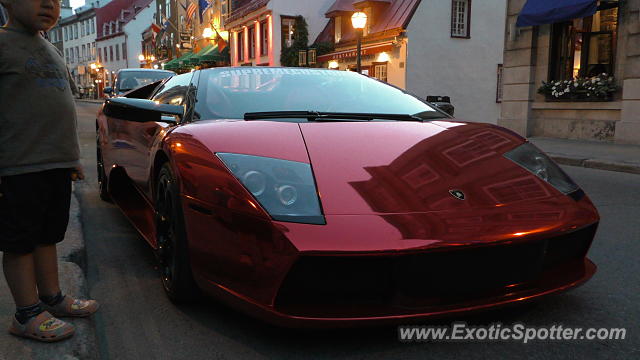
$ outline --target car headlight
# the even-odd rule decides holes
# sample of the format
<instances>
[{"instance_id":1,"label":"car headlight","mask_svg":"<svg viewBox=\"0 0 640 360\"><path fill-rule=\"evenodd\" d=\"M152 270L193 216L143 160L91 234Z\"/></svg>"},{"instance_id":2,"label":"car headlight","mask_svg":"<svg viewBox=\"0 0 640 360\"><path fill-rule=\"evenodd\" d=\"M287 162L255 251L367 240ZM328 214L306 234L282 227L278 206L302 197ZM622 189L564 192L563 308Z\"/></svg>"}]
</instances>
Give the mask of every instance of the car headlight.
<instances>
[{"instance_id":1,"label":"car headlight","mask_svg":"<svg viewBox=\"0 0 640 360\"><path fill-rule=\"evenodd\" d=\"M305 163L257 156L228 153L215 153L219 158L268 213L274 220L292 222L315 224L327 224L322 213L314 179L310 165Z\"/></svg>"},{"instance_id":2,"label":"car headlight","mask_svg":"<svg viewBox=\"0 0 640 360\"><path fill-rule=\"evenodd\" d=\"M504 154L504 156L550 184L563 194L569 194L575 191L579 190L579 186L552 160L540 150L530 143L525 143Z\"/></svg>"}]
</instances>

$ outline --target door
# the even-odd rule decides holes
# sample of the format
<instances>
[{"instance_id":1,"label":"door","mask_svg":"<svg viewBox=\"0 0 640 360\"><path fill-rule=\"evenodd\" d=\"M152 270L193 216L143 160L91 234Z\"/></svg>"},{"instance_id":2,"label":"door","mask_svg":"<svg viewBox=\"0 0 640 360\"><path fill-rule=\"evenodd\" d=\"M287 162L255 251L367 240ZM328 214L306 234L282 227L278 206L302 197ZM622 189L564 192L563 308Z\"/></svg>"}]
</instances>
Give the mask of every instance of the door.
<instances>
[{"instance_id":1,"label":"door","mask_svg":"<svg viewBox=\"0 0 640 360\"><path fill-rule=\"evenodd\" d=\"M113 146L116 150L116 164L124 169L131 180L144 194L149 194L148 176L151 161L151 149L154 143L161 140L160 131L170 126L167 122L139 122L110 118L109 120L118 131ZM176 105L184 105L188 89L194 73L188 73L173 77L159 87L150 99L160 103Z\"/></svg>"}]
</instances>

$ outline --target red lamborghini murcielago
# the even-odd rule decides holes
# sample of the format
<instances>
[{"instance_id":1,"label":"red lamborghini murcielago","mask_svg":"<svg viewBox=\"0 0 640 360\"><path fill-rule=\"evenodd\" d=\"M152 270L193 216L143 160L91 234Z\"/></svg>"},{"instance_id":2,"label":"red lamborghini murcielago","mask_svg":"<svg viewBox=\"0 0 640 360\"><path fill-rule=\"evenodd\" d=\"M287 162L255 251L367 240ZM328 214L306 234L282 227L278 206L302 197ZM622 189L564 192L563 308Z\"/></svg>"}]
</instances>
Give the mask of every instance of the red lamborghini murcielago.
<instances>
[{"instance_id":1,"label":"red lamborghini murcielago","mask_svg":"<svg viewBox=\"0 0 640 360\"><path fill-rule=\"evenodd\" d=\"M320 69L250 67L198 70L139 88L121 97L106 100L97 117L97 148L100 195L120 208L158 255L163 286L172 301L184 301L200 290L266 321L287 326L332 327L376 323L395 323L490 308L537 298L579 286L593 275L597 267L586 257L600 218L588 196L545 154L517 134L495 125L459 122L409 93L357 73Z\"/></svg>"}]
</instances>

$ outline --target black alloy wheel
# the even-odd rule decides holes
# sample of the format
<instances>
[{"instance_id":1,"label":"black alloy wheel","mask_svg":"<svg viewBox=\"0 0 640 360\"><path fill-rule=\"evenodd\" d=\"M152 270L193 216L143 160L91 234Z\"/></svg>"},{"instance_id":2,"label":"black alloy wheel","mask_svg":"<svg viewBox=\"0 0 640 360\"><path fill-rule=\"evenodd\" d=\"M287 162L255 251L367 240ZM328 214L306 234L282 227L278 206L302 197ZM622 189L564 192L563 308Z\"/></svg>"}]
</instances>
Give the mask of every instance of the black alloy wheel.
<instances>
[{"instance_id":1,"label":"black alloy wheel","mask_svg":"<svg viewBox=\"0 0 640 360\"><path fill-rule=\"evenodd\" d=\"M165 163L159 172L155 192L155 205L156 213L155 217L157 244L156 255L159 260L162 283L166 293L172 302L177 303L192 301L197 294L197 289L192 276L188 254L187 241L184 228L184 220L180 203L178 187L169 163Z\"/></svg>"}]
</instances>

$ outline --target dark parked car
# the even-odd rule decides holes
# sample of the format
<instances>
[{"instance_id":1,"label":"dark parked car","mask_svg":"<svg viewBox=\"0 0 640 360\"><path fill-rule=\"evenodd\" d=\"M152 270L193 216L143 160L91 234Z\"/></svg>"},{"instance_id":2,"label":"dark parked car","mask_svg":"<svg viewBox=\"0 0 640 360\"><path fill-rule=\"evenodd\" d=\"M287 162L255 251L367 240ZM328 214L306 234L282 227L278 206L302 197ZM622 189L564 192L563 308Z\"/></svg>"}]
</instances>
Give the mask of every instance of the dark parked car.
<instances>
[{"instance_id":1,"label":"dark parked car","mask_svg":"<svg viewBox=\"0 0 640 360\"><path fill-rule=\"evenodd\" d=\"M131 68L129 69L122 69L117 72L115 83L115 87L105 87L104 91L109 97L113 97L121 95L136 88L144 86L175 75L173 71L153 69Z\"/></svg>"}]
</instances>

